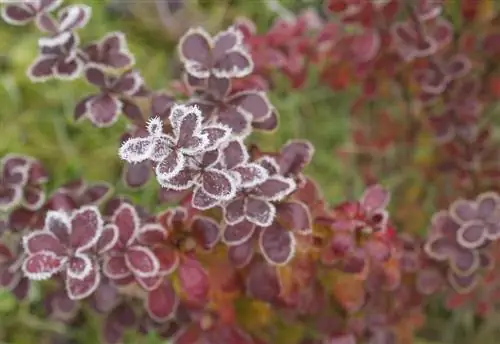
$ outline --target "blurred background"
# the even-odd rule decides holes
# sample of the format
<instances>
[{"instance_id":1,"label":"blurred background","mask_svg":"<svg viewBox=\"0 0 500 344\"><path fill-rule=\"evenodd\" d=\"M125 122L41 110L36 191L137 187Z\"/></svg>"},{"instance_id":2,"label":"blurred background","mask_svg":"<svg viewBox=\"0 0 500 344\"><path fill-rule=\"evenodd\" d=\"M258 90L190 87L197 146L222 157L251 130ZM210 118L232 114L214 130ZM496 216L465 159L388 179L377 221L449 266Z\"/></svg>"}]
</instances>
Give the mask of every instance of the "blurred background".
<instances>
[{"instance_id":1,"label":"blurred background","mask_svg":"<svg viewBox=\"0 0 500 344\"><path fill-rule=\"evenodd\" d=\"M20 27L10 26L1 21L0 29L0 155L15 152L35 156L45 164L51 176L49 189L80 176L91 181L105 180L112 183L119 192L125 190L121 182L122 163L117 156L120 136L126 127L126 122L123 118L111 128L96 129L87 120L76 124L73 119L73 110L76 102L95 90L83 80L64 82L52 80L42 85L32 84L26 75L26 70L38 54L37 43L40 33L32 26ZM129 47L136 58L138 68L151 88L159 90L166 89L179 75L180 70L175 51L179 37L191 26L202 26L212 33L231 24L236 17L244 16L255 21L259 32L265 32L277 17L289 15L311 7L321 10L321 1L295 0L175 0L117 0L99 1L94 0L84 2L94 10L91 20L85 29L79 31L82 42L95 41L111 31L123 31L127 36ZM292 93L288 80L278 78L271 99L279 112L280 128L272 134L258 134L251 137L248 142L258 142L264 149L277 150L290 138L308 138L316 145L316 154L308 170L320 183L327 198L332 202L344 199L346 182L351 182L352 175L332 158L334 149L344 142L347 135L347 107L350 100L348 92L333 94L331 90L314 87L314 82L300 92ZM17 301L10 293L0 292L0 344L73 343L65 339L65 325L45 317L42 298L36 288L32 288L30 303ZM71 325L80 343L99 343L99 318L94 325L86 321L84 327L77 318ZM134 194L134 198L154 203L155 194L147 188ZM129 343L162 343L154 337L139 340L132 335ZM71 0L64 4L79 2Z\"/></svg>"}]
</instances>

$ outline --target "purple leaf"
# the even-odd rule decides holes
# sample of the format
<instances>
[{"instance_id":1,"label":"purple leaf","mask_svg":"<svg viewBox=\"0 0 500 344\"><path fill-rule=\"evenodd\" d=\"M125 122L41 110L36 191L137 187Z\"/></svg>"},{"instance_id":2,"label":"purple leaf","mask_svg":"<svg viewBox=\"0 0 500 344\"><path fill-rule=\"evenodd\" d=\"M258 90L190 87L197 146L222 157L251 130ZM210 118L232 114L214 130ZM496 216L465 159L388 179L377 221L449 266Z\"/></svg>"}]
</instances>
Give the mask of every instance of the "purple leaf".
<instances>
[{"instance_id":1,"label":"purple leaf","mask_svg":"<svg viewBox=\"0 0 500 344\"><path fill-rule=\"evenodd\" d=\"M273 110L270 116L266 119L265 119L261 122L254 122L252 123L252 127L257 130L272 132L276 129L278 128L279 122L278 115L276 109L273 109Z\"/></svg>"},{"instance_id":2,"label":"purple leaf","mask_svg":"<svg viewBox=\"0 0 500 344\"><path fill-rule=\"evenodd\" d=\"M1 11L1 16L6 23L13 25L19 26L24 25L28 23L36 17L36 13L32 6L22 3L17 4L9 4L2 6Z\"/></svg>"},{"instance_id":3,"label":"purple leaf","mask_svg":"<svg viewBox=\"0 0 500 344\"><path fill-rule=\"evenodd\" d=\"M88 117L94 125L100 128L108 127L114 124L118 120L118 116L122 110L122 103L116 97L106 93L95 96L86 102L86 108Z\"/></svg>"},{"instance_id":4,"label":"purple leaf","mask_svg":"<svg viewBox=\"0 0 500 344\"><path fill-rule=\"evenodd\" d=\"M145 307L148 313L151 318L158 322L165 322L169 320L174 314L178 307L179 301L174 289L168 281L164 281L158 288L149 292L145 301Z\"/></svg>"},{"instance_id":5,"label":"purple leaf","mask_svg":"<svg viewBox=\"0 0 500 344\"><path fill-rule=\"evenodd\" d=\"M295 254L295 238L293 234L278 224L274 223L274 224L263 229L259 238L259 244L261 252L266 260L268 262L273 265L285 265L292 259Z\"/></svg>"},{"instance_id":6,"label":"purple leaf","mask_svg":"<svg viewBox=\"0 0 500 344\"><path fill-rule=\"evenodd\" d=\"M219 78L241 78L250 75L253 70L254 66L252 58L248 52L239 47L227 53L215 62L212 71L215 76Z\"/></svg>"},{"instance_id":7,"label":"purple leaf","mask_svg":"<svg viewBox=\"0 0 500 344\"><path fill-rule=\"evenodd\" d=\"M123 180L126 186L130 188L138 188L142 187L150 180L152 169L152 167L149 161L143 161L143 162L132 164L127 163L124 167L123 174Z\"/></svg>"},{"instance_id":8,"label":"purple leaf","mask_svg":"<svg viewBox=\"0 0 500 344\"><path fill-rule=\"evenodd\" d=\"M207 151L216 149L222 144L228 140L231 135L231 129L228 127L221 124L212 124L204 127L201 131L201 135L206 136L209 142L205 145L204 150L208 150Z\"/></svg>"},{"instance_id":9,"label":"purple leaf","mask_svg":"<svg viewBox=\"0 0 500 344\"><path fill-rule=\"evenodd\" d=\"M103 230L103 220L97 206L85 206L73 212L70 221L71 221L70 246L76 250L76 252L83 252L93 247L97 242Z\"/></svg>"},{"instance_id":10,"label":"purple leaf","mask_svg":"<svg viewBox=\"0 0 500 344\"><path fill-rule=\"evenodd\" d=\"M165 188L178 191L185 190L189 189L195 185L196 177L198 172L193 170L187 167L182 169L178 174L171 178L166 179L158 178L158 181L161 186Z\"/></svg>"},{"instance_id":11,"label":"purple leaf","mask_svg":"<svg viewBox=\"0 0 500 344\"><path fill-rule=\"evenodd\" d=\"M161 118L159 117L152 117L148 120L147 125L147 130L150 136L161 136L163 133L163 122Z\"/></svg>"},{"instance_id":12,"label":"purple leaf","mask_svg":"<svg viewBox=\"0 0 500 344\"><path fill-rule=\"evenodd\" d=\"M253 240L248 240L238 245L230 246L228 249L228 258L231 263L237 268L242 268L249 264L254 254L254 244Z\"/></svg>"},{"instance_id":13,"label":"purple leaf","mask_svg":"<svg viewBox=\"0 0 500 344\"><path fill-rule=\"evenodd\" d=\"M90 274L93 267L91 259L85 254L77 253L69 259L67 263L67 275L71 278L77 279L81 280L85 278Z\"/></svg>"},{"instance_id":14,"label":"purple leaf","mask_svg":"<svg viewBox=\"0 0 500 344\"><path fill-rule=\"evenodd\" d=\"M96 252L100 255L109 251L117 245L119 237L119 228L115 225L110 223L105 225L102 232L100 237L96 244Z\"/></svg>"},{"instance_id":15,"label":"purple leaf","mask_svg":"<svg viewBox=\"0 0 500 344\"><path fill-rule=\"evenodd\" d=\"M64 252L64 247L56 236L51 232L44 230L40 231L34 231L28 234L23 237L23 246L26 253L31 254L35 254L39 252L51 252L57 255L62 255Z\"/></svg>"},{"instance_id":16,"label":"purple leaf","mask_svg":"<svg viewBox=\"0 0 500 344\"><path fill-rule=\"evenodd\" d=\"M219 224L211 218L203 216L196 216L193 221L191 228L193 234L199 244L203 249L208 250L212 249L216 245L219 240L221 231Z\"/></svg>"},{"instance_id":17,"label":"purple leaf","mask_svg":"<svg viewBox=\"0 0 500 344\"><path fill-rule=\"evenodd\" d=\"M85 48L85 52L88 56L91 64L95 64L104 68L117 69L126 69L132 66L135 62L134 58L131 54L128 48L125 36L122 32L113 32L106 35L99 41L91 44Z\"/></svg>"},{"instance_id":18,"label":"purple leaf","mask_svg":"<svg viewBox=\"0 0 500 344\"><path fill-rule=\"evenodd\" d=\"M246 201L244 197L238 197L229 201L224 207L224 219L228 224L233 225L238 223L244 220L246 211L245 206Z\"/></svg>"},{"instance_id":19,"label":"purple leaf","mask_svg":"<svg viewBox=\"0 0 500 344\"><path fill-rule=\"evenodd\" d=\"M71 223L69 219L64 212L60 211L49 211L46 216L45 221L44 230L51 232L58 238L61 243L69 243L69 236L71 232Z\"/></svg>"},{"instance_id":20,"label":"purple leaf","mask_svg":"<svg viewBox=\"0 0 500 344\"><path fill-rule=\"evenodd\" d=\"M192 206L197 209L202 210L206 210L214 207L220 204L221 200L217 198L215 198L211 196L206 192L205 192L203 188L199 186L198 186L194 189L192 199Z\"/></svg>"},{"instance_id":21,"label":"purple leaf","mask_svg":"<svg viewBox=\"0 0 500 344\"><path fill-rule=\"evenodd\" d=\"M64 8L60 11L58 15L59 23L59 31L70 31L81 28L85 27L89 20L91 16L92 8L86 5L79 4L77 5L70 5Z\"/></svg>"},{"instance_id":22,"label":"purple leaf","mask_svg":"<svg viewBox=\"0 0 500 344\"><path fill-rule=\"evenodd\" d=\"M157 178L160 179L167 180L174 177L184 168L185 164L185 158L183 154L177 150L171 150L165 158L158 163L155 170Z\"/></svg>"},{"instance_id":23,"label":"purple leaf","mask_svg":"<svg viewBox=\"0 0 500 344\"><path fill-rule=\"evenodd\" d=\"M236 190L236 184L233 178L227 173L221 170L211 169L206 169L203 174L202 181L202 186L204 191L210 196L216 199L221 200L229 200L235 196Z\"/></svg>"},{"instance_id":24,"label":"purple leaf","mask_svg":"<svg viewBox=\"0 0 500 344\"><path fill-rule=\"evenodd\" d=\"M485 225L482 221L476 220L472 220L462 225L457 232L457 240L460 245L466 248L471 249L475 249L481 246L486 242L487 238L487 233Z\"/></svg>"},{"instance_id":25,"label":"purple leaf","mask_svg":"<svg viewBox=\"0 0 500 344\"><path fill-rule=\"evenodd\" d=\"M223 242L230 246L235 246L240 245L248 241L256 231L256 225L248 221L243 221L232 225L226 225L224 229L222 234L222 238Z\"/></svg>"},{"instance_id":26,"label":"purple leaf","mask_svg":"<svg viewBox=\"0 0 500 344\"><path fill-rule=\"evenodd\" d=\"M249 155L243 140L239 139L233 140L228 142L222 149L223 159L223 166L230 170L247 162L249 158Z\"/></svg>"},{"instance_id":27,"label":"purple leaf","mask_svg":"<svg viewBox=\"0 0 500 344\"><path fill-rule=\"evenodd\" d=\"M272 105L264 92L251 90L253 91L244 91L234 94L228 99L228 103L237 108L237 111L244 114L245 118L250 118L252 122L262 122L270 117L273 110Z\"/></svg>"},{"instance_id":28,"label":"purple leaf","mask_svg":"<svg viewBox=\"0 0 500 344\"><path fill-rule=\"evenodd\" d=\"M43 280L48 279L58 272L62 269L67 260L66 258L57 256L55 253L48 251L40 251L36 253L31 255L30 255L24 260L22 268L24 275L28 278L32 280Z\"/></svg>"},{"instance_id":29,"label":"purple leaf","mask_svg":"<svg viewBox=\"0 0 500 344\"><path fill-rule=\"evenodd\" d=\"M98 270L95 266L92 266L90 273L83 279L72 278L68 273L66 280L66 289L68 296L71 300L80 300L85 298L91 295L98 287L101 280L101 276Z\"/></svg>"},{"instance_id":30,"label":"purple leaf","mask_svg":"<svg viewBox=\"0 0 500 344\"><path fill-rule=\"evenodd\" d=\"M123 143L119 150L119 154L120 158L129 162L132 163L142 162L149 158L153 151L153 143L150 137L142 138L144 137L137 137L135 138L131 138Z\"/></svg>"},{"instance_id":31,"label":"purple leaf","mask_svg":"<svg viewBox=\"0 0 500 344\"><path fill-rule=\"evenodd\" d=\"M295 182L291 178L287 178L277 175L269 177L264 183L257 186L256 194L260 197L269 201L279 201L283 199L289 195L295 190L296 186Z\"/></svg>"},{"instance_id":32,"label":"purple leaf","mask_svg":"<svg viewBox=\"0 0 500 344\"><path fill-rule=\"evenodd\" d=\"M295 231L301 234L307 234L312 233L312 222L311 215L307 206L300 202L294 201L287 202L282 202L276 206L278 216L280 220L286 228L290 230Z\"/></svg>"},{"instance_id":33,"label":"purple leaf","mask_svg":"<svg viewBox=\"0 0 500 344\"><path fill-rule=\"evenodd\" d=\"M54 69L57 63L57 58L53 56L47 56L41 55L31 64L27 71L27 75L31 82L43 82L49 79L54 76Z\"/></svg>"},{"instance_id":34,"label":"purple leaf","mask_svg":"<svg viewBox=\"0 0 500 344\"><path fill-rule=\"evenodd\" d=\"M43 205L45 201L45 194L44 190L39 187L36 187L33 186L25 188L22 203L24 207L30 210L34 211L40 209Z\"/></svg>"},{"instance_id":35,"label":"purple leaf","mask_svg":"<svg viewBox=\"0 0 500 344\"><path fill-rule=\"evenodd\" d=\"M235 173L239 188L252 188L262 183L267 180L269 176L267 170L263 167L255 163L249 163L242 165L238 166L232 169L231 172Z\"/></svg>"},{"instance_id":36,"label":"purple leaf","mask_svg":"<svg viewBox=\"0 0 500 344\"><path fill-rule=\"evenodd\" d=\"M103 272L109 279L117 280L125 278L131 275L131 272L125 261L125 258L122 254L117 256L109 256L104 259L103 266Z\"/></svg>"},{"instance_id":37,"label":"purple leaf","mask_svg":"<svg viewBox=\"0 0 500 344\"><path fill-rule=\"evenodd\" d=\"M146 247L137 245L128 248L127 253L125 256L126 263L129 269L137 276L141 278L145 278L154 277L158 274L160 266L158 260L150 249Z\"/></svg>"},{"instance_id":38,"label":"purple leaf","mask_svg":"<svg viewBox=\"0 0 500 344\"><path fill-rule=\"evenodd\" d=\"M112 217L112 222L118 227L119 233L119 240L123 245L128 246L132 244L136 239L140 226L140 220L136 210L133 206L127 203L122 203L119 207L114 213Z\"/></svg>"},{"instance_id":39,"label":"purple leaf","mask_svg":"<svg viewBox=\"0 0 500 344\"><path fill-rule=\"evenodd\" d=\"M251 197L247 197L246 200L245 211L246 219L251 222L257 225L262 227L266 227L271 225L274 219L276 214L276 210L275 206L271 203L265 200L257 198Z\"/></svg>"},{"instance_id":40,"label":"purple leaf","mask_svg":"<svg viewBox=\"0 0 500 344\"><path fill-rule=\"evenodd\" d=\"M379 185L373 185L366 189L362 196L360 201L363 206L368 212L372 212L378 210L386 208L390 201L390 196L389 192Z\"/></svg>"},{"instance_id":41,"label":"purple leaf","mask_svg":"<svg viewBox=\"0 0 500 344\"><path fill-rule=\"evenodd\" d=\"M242 138L246 137L250 134L251 130L251 123L252 119L247 113L238 111L237 108L230 106L221 108L216 118L217 118L218 122L230 128L233 135Z\"/></svg>"},{"instance_id":42,"label":"purple leaf","mask_svg":"<svg viewBox=\"0 0 500 344\"><path fill-rule=\"evenodd\" d=\"M211 52L211 38L207 32L201 27L191 28L180 38L178 49L179 56L184 65L187 72L192 75L198 78L206 78L210 76Z\"/></svg>"},{"instance_id":43,"label":"purple leaf","mask_svg":"<svg viewBox=\"0 0 500 344\"><path fill-rule=\"evenodd\" d=\"M456 221L460 224L473 220L477 218L477 207L475 202L462 199L460 199L453 202L449 210L450 216Z\"/></svg>"}]
</instances>

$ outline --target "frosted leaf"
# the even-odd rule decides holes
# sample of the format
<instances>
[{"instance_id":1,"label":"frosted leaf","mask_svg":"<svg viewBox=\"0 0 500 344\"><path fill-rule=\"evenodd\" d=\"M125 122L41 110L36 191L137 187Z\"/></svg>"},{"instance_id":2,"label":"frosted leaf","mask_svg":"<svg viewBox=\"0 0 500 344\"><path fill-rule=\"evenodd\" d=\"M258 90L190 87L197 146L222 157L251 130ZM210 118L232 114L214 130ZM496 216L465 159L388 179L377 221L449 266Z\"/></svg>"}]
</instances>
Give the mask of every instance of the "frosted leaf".
<instances>
[{"instance_id":1,"label":"frosted leaf","mask_svg":"<svg viewBox=\"0 0 500 344\"><path fill-rule=\"evenodd\" d=\"M25 259L23 263L22 268L24 275L28 278L32 280L43 280L48 279L61 270L64 266L67 261L67 258L57 256L55 253L47 251L41 251L32 255L28 255Z\"/></svg>"},{"instance_id":2,"label":"frosted leaf","mask_svg":"<svg viewBox=\"0 0 500 344\"><path fill-rule=\"evenodd\" d=\"M119 150L119 155L121 159L131 163L136 163L144 161L148 159L151 155L153 151L153 141L151 137L137 137L135 138L131 138L123 143Z\"/></svg>"},{"instance_id":3,"label":"frosted leaf","mask_svg":"<svg viewBox=\"0 0 500 344\"><path fill-rule=\"evenodd\" d=\"M125 256L125 261L129 269L137 276L143 278L147 278L156 276L158 274L160 266L158 260L150 249L146 247L136 245L136 246L129 247Z\"/></svg>"},{"instance_id":4,"label":"frosted leaf","mask_svg":"<svg viewBox=\"0 0 500 344\"><path fill-rule=\"evenodd\" d=\"M85 254L78 253L71 257L70 257L67 263L67 275L71 278L82 280L87 277L90 273L93 267L91 259Z\"/></svg>"},{"instance_id":5,"label":"frosted leaf","mask_svg":"<svg viewBox=\"0 0 500 344\"><path fill-rule=\"evenodd\" d=\"M294 235L281 226L276 224L263 229L259 238L259 245L261 252L268 263L277 266L285 265L294 257L296 244Z\"/></svg>"},{"instance_id":6,"label":"frosted leaf","mask_svg":"<svg viewBox=\"0 0 500 344\"><path fill-rule=\"evenodd\" d=\"M147 130L150 136L159 136L163 134L163 121L159 118L161 117L153 117L148 120L147 125Z\"/></svg>"}]
</instances>

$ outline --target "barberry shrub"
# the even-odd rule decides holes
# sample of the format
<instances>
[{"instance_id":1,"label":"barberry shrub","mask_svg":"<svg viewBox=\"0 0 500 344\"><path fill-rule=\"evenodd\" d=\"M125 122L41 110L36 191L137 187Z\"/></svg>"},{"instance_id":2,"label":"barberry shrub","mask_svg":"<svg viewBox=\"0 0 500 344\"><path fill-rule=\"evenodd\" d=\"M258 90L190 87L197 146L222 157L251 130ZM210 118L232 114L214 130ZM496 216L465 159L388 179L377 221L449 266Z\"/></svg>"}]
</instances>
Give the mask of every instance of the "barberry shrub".
<instances>
[{"instance_id":1,"label":"barberry shrub","mask_svg":"<svg viewBox=\"0 0 500 344\"><path fill-rule=\"evenodd\" d=\"M176 55L182 67L173 92L149 88L122 32L110 32L94 41L82 42L80 32L91 23L92 7L79 4L63 5L61 0L32 0L2 4L1 16L6 23L14 26L33 25L41 32L37 54L25 74L32 83L84 81L96 89L74 104L73 121L88 121L97 131L128 122L122 135L108 140L123 168L120 193L110 183L72 179L56 186L40 159L8 151L0 160L0 286L18 299L32 304L34 291L40 292L46 317L59 324L53 341L72 339L65 329L90 324L99 316L99 343L121 343L133 333L135 343L151 332L176 344L205 343L252 344L275 343L320 344L409 344L420 338L436 337L431 330L436 315L428 301L439 300L439 311L469 310L480 319L474 326L488 325L488 318L498 311L500 247L500 154L494 107L499 96L498 59L500 54L499 13L485 1L467 0L451 5L440 0L325 1L322 17L312 8L296 16L277 19L265 33L259 33L251 19L239 17L215 34L200 26L189 28L178 41ZM349 142L333 156L359 176L365 188L358 196L330 205L321 193L322 187L303 171L314 158L315 148L311 142L293 137L275 152L248 141L253 133L279 130L279 114L271 99L279 90L280 74L290 81L288 91L319 90L339 93L350 87ZM153 185L159 200L154 206L134 196L145 186Z\"/></svg>"}]
</instances>

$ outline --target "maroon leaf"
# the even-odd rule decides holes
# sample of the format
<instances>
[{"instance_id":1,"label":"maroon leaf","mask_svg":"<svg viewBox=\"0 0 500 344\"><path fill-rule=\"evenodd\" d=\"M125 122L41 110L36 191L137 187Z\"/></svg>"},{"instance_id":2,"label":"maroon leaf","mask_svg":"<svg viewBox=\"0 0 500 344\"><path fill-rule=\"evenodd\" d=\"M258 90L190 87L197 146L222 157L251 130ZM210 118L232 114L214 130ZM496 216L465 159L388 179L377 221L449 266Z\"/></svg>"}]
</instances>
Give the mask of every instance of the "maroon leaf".
<instances>
[{"instance_id":1,"label":"maroon leaf","mask_svg":"<svg viewBox=\"0 0 500 344\"><path fill-rule=\"evenodd\" d=\"M308 141L298 140L293 140L285 144L281 150L278 158L279 170L281 175L288 176L295 176L300 174L306 165L308 165L310 162L314 153L314 148L312 144Z\"/></svg>"},{"instance_id":2,"label":"maroon leaf","mask_svg":"<svg viewBox=\"0 0 500 344\"><path fill-rule=\"evenodd\" d=\"M219 240L221 230L218 223L212 219L208 217L202 216L195 217L191 226L191 230L199 245L206 250L210 250L216 245Z\"/></svg>"},{"instance_id":3,"label":"maroon leaf","mask_svg":"<svg viewBox=\"0 0 500 344\"><path fill-rule=\"evenodd\" d=\"M69 258L66 271L68 276L71 278L79 279L81 280L88 276L91 272L92 268L93 268L91 259L85 254L77 253Z\"/></svg>"},{"instance_id":4,"label":"maroon leaf","mask_svg":"<svg viewBox=\"0 0 500 344\"><path fill-rule=\"evenodd\" d=\"M230 128L234 136L241 137L243 138L249 135L251 131L251 117L245 112L241 112L236 108L231 106L227 106L220 109L220 111L217 116L218 122Z\"/></svg>"},{"instance_id":5,"label":"maroon leaf","mask_svg":"<svg viewBox=\"0 0 500 344\"><path fill-rule=\"evenodd\" d=\"M103 220L97 207L93 206L85 206L72 213L71 221L70 246L78 252L82 252L88 250L96 244L103 230Z\"/></svg>"},{"instance_id":6,"label":"maroon leaf","mask_svg":"<svg viewBox=\"0 0 500 344\"><path fill-rule=\"evenodd\" d=\"M2 6L1 16L5 22L11 25L24 25L28 23L35 18L36 13L32 7L27 4L19 3L21 4L10 4Z\"/></svg>"},{"instance_id":7,"label":"maroon leaf","mask_svg":"<svg viewBox=\"0 0 500 344\"><path fill-rule=\"evenodd\" d=\"M170 283L168 281L164 281L159 287L154 290L150 291L147 296L145 303L145 307L148 313L155 321L160 322L164 322L170 319L174 314L178 306L179 302L174 290Z\"/></svg>"},{"instance_id":8,"label":"maroon leaf","mask_svg":"<svg viewBox=\"0 0 500 344\"><path fill-rule=\"evenodd\" d=\"M206 210L214 207L220 204L221 200L213 197L206 193L202 187L198 186L193 190L192 201L192 206L197 209L202 210Z\"/></svg>"},{"instance_id":9,"label":"maroon leaf","mask_svg":"<svg viewBox=\"0 0 500 344\"><path fill-rule=\"evenodd\" d=\"M181 287L186 294L187 298L192 301L203 302L208 295L209 289L209 281L207 273L198 261L191 258L184 258L181 262L178 268L178 274Z\"/></svg>"},{"instance_id":10,"label":"maroon leaf","mask_svg":"<svg viewBox=\"0 0 500 344\"><path fill-rule=\"evenodd\" d=\"M276 214L276 209L273 204L265 200L260 199L252 197L247 197L246 200L245 211L246 219L251 222L259 226L264 227L270 226L274 219Z\"/></svg>"},{"instance_id":11,"label":"maroon leaf","mask_svg":"<svg viewBox=\"0 0 500 344\"><path fill-rule=\"evenodd\" d=\"M240 245L249 240L255 232L256 228L255 224L248 221L244 221L231 225L226 225L222 234L222 239L227 245L231 246Z\"/></svg>"},{"instance_id":12,"label":"maroon leaf","mask_svg":"<svg viewBox=\"0 0 500 344\"><path fill-rule=\"evenodd\" d=\"M125 256L126 263L129 269L137 276L141 278L145 278L154 277L158 274L160 266L158 260L150 249L146 247L140 246L133 246L128 248L127 253Z\"/></svg>"},{"instance_id":13,"label":"maroon leaf","mask_svg":"<svg viewBox=\"0 0 500 344\"><path fill-rule=\"evenodd\" d=\"M253 297L260 300L271 303L277 300L281 291L280 282L275 268L263 262L259 262L252 265L247 275L246 287L249 294Z\"/></svg>"},{"instance_id":14,"label":"maroon leaf","mask_svg":"<svg viewBox=\"0 0 500 344\"><path fill-rule=\"evenodd\" d=\"M303 203L295 201L291 201L287 202L283 202L277 205L277 213L279 218L287 229L294 231L296 231L301 234L307 234L312 232L312 222L310 213L308 208Z\"/></svg>"},{"instance_id":15,"label":"maroon leaf","mask_svg":"<svg viewBox=\"0 0 500 344\"><path fill-rule=\"evenodd\" d=\"M238 245L230 246L228 249L228 256L229 260L236 268L240 268L244 267L249 264L254 254L253 240L248 240Z\"/></svg>"},{"instance_id":16,"label":"maroon leaf","mask_svg":"<svg viewBox=\"0 0 500 344\"><path fill-rule=\"evenodd\" d=\"M144 161L151 157L154 148L153 144L153 140L149 137L137 137L129 139L123 143L119 150L119 155L122 160L125 160L131 163L139 163Z\"/></svg>"},{"instance_id":17,"label":"maroon leaf","mask_svg":"<svg viewBox=\"0 0 500 344\"><path fill-rule=\"evenodd\" d=\"M251 188L256 186L266 181L269 176L267 170L259 164L253 163L248 163L236 167L231 170L235 175L238 181L239 187L244 188Z\"/></svg>"},{"instance_id":18,"label":"maroon leaf","mask_svg":"<svg viewBox=\"0 0 500 344\"><path fill-rule=\"evenodd\" d=\"M273 265L285 265L292 259L295 253L295 239L292 233L288 231L279 224L274 223L274 224L263 229L259 238L259 244L261 252L266 260Z\"/></svg>"},{"instance_id":19,"label":"maroon leaf","mask_svg":"<svg viewBox=\"0 0 500 344\"><path fill-rule=\"evenodd\" d=\"M39 252L51 252L57 255L61 255L64 251L64 247L56 236L52 233L48 231L34 231L23 237L23 244L25 252L31 254L35 254Z\"/></svg>"},{"instance_id":20,"label":"maroon leaf","mask_svg":"<svg viewBox=\"0 0 500 344\"><path fill-rule=\"evenodd\" d=\"M213 150L219 147L220 145L228 140L231 134L231 129L221 124L212 124L203 127L200 134L206 136L209 142L205 145L204 150Z\"/></svg>"},{"instance_id":21,"label":"maroon leaf","mask_svg":"<svg viewBox=\"0 0 500 344\"><path fill-rule=\"evenodd\" d=\"M122 108L122 103L115 97L109 94L101 94L89 99L86 103L87 116L95 126L100 127L108 127L114 124L117 120Z\"/></svg>"},{"instance_id":22,"label":"maroon leaf","mask_svg":"<svg viewBox=\"0 0 500 344\"><path fill-rule=\"evenodd\" d=\"M46 56L42 55L37 58L30 66L27 71L28 78L33 82L43 82L51 78L54 74L54 69L57 63L57 59L52 56Z\"/></svg>"},{"instance_id":23,"label":"maroon leaf","mask_svg":"<svg viewBox=\"0 0 500 344\"><path fill-rule=\"evenodd\" d=\"M44 230L51 232L58 238L61 243L69 243L69 238L71 231L71 223L69 219L66 214L58 211L49 211L46 216Z\"/></svg>"},{"instance_id":24,"label":"maroon leaf","mask_svg":"<svg viewBox=\"0 0 500 344\"><path fill-rule=\"evenodd\" d=\"M215 76L219 78L241 78L249 75L252 71L254 67L252 59L249 53L241 48L237 48L229 52L228 52L222 56L214 63L212 71Z\"/></svg>"},{"instance_id":25,"label":"maroon leaf","mask_svg":"<svg viewBox=\"0 0 500 344\"><path fill-rule=\"evenodd\" d=\"M219 200L228 200L233 198L236 192L236 187L234 179L230 175L225 172L221 170L211 169L207 169L204 173L202 179L202 186L204 191L210 196Z\"/></svg>"},{"instance_id":26,"label":"maroon leaf","mask_svg":"<svg viewBox=\"0 0 500 344\"><path fill-rule=\"evenodd\" d=\"M228 142L223 149L223 165L228 169L232 169L245 163L248 161L249 157L246 147L242 140L236 139L238 140L233 140Z\"/></svg>"},{"instance_id":27,"label":"maroon leaf","mask_svg":"<svg viewBox=\"0 0 500 344\"><path fill-rule=\"evenodd\" d=\"M85 298L91 295L98 287L101 280L101 275L99 272L97 267L93 266L89 274L83 279L72 278L68 275L66 279L66 290L69 298L73 300L80 300Z\"/></svg>"},{"instance_id":28,"label":"maroon leaf","mask_svg":"<svg viewBox=\"0 0 500 344\"><path fill-rule=\"evenodd\" d=\"M159 275L162 276L168 275L175 271L178 266L180 261L179 256L176 251L167 247L163 246L157 246L152 249L155 255L159 262L160 267L159 271Z\"/></svg>"},{"instance_id":29,"label":"maroon leaf","mask_svg":"<svg viewBox=\"0 0 500 344\"><path fill-rule=\"evenodd\" d=\"M245 202L246 202L244 197L237 197L227 203L224 207L224 218L227 223L231 225L236 224L244 220L246 211L245 206Z\"/></svg>"},{"instance_id":30,"label":"maroon leaf","mask_svg":"<svg viewBox=\"0 0 500 344\"><path fill-rule=\"evenodd\" d=\"M132 66L135 63L134 58L129 52L125 36L122 32L112 32L103 37L100 41L92 44L85 48L85 51L89 57L90 62L106 68L117 69L125 69Z\"/></svg>"},{"instance_id":31,"label":"maroon leaf","mask_svg":"<svg viewBox=\"0 0 500 344\"><path fill-rule=\"evenodd\" d=\"M210 74L211 44L211 38L203 28L190 28L179 41L178 51L181 60L184 64L188 73L198 78L207 78Z\"/></svg>"},{"instance_id":32,"label":"maroon leaf","mask_svg":"<svg viewBox=\"0 0 500 344\"><path fill-rule=\"evenodd\" d=\"M119 239L122 244L127 246L131 244L136 238L137 233L139 229L140 221L136 209L131 205L126 203L122 203L118 209L114 212L112 222L118 227L119 233Z\"/></svg>"},{"instance_id":33,"label":"maroon leaf","mask_svg":"<svg viewBox=\"0 0 500 344\"><path fill-rule=\"evenodd\" d=\"M66 262L66 258L60 257L54 253L49 251L40 251L36 253L31 255L30 255L24 260L22 268L24 273L27 278L34 280L43 280L48 279L61 270Z\"/></svg>"},{"instance_id":34,"label":"maroon leaf","mask_svg":"<svg viewBox=\"0 0 500 344\"><path fill-rule=\"evenodd\" d=\"M263 183L257 186L257 190L256 194L260 197L269 201L277 201L281 200L290 194L295 190L296 186L295 182L291 179L276 175L270 177Z\"/></svg>"},{"instance_id":35,"label":"maroon leaf","mask_svg":"<svg viewBox=\"0 0 500 344\"><path fill-rule=\"evenodd\" d=\"M91 14L91 7L85 5L79 4L77 5L70 5L64 8L60 11L58 15L59 23L59 31L71 31L76 29L83 28L88 22L90 18Z\"/></svg>"},{"instance_id":36,"label":"maroon leaf","mask_svg":"<svg viewBox=\"0 0 500 344\"><path fill-rule=\"evenodd\" d=\"M243 91L238 93L234 94L229 98L228 103L236 107L238 111L244 113L245 117L250 118L252 122L262 122L270 117L273 110L273 108L269 100L264 92L256 91Z\"/></svg>"},{"instance_id":37,"label":"maroon leaf","mask_svg":"<svg viewBox=\"0 0 500 344\"><path fill-rule=\"evenodd\" d=\"M261 122L253 122L252 125L253 128L258 130L267 131L271 132L278 128L279 122L278 115L275 109L274 108L270 116L266 119Z\"/></svg>"},{"instance_id":38,"label":"maroon leaf","mask_svg":"<svg viewBox=\"0 0 500 344\"><path fill-rule=\"evenodd\" d=\"M106 257L103 263L103 272L109 279L117 280L125 278L131 275L130 270L126 263L124 256L121 255L117 256L112 256Z\"/></svg>"},{"instance_id":39,"label":"maroon leaf","mask_svg":"<svg viewBox=\"0 0 500 344\"><path fill-rule=\"evenodd\" d=\"M174 177L184 168L185 164L185 159L184 155L180 152L176 150L171 150L165 158L159 163L155 169L157 178L167 180Z\"/></svg>"},{"instance_id":40,"label":"maroon leaf","mask_svg":"<svg viewBox=\"0 0 500 344\"><path fill-rule=\"evenodd\" d=\"M98 254L102 254L109 251L117 244L119 237L119 230L117 226L113 224L108 224L104 226L104 227L100 237L96 244L96 250Z\"/></svg>"}]
</instances>

